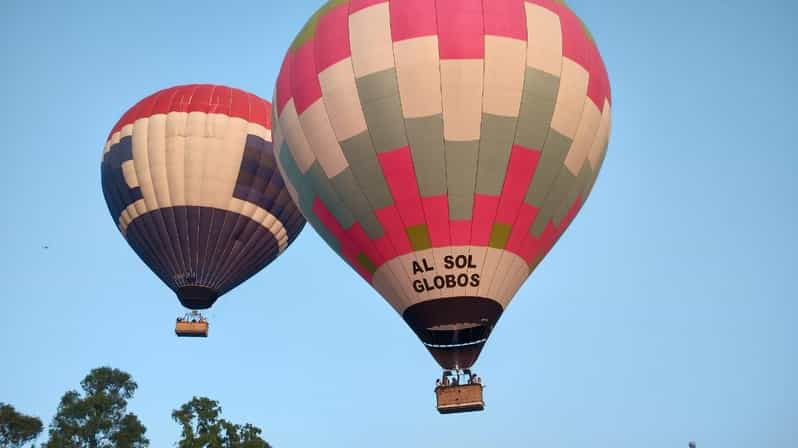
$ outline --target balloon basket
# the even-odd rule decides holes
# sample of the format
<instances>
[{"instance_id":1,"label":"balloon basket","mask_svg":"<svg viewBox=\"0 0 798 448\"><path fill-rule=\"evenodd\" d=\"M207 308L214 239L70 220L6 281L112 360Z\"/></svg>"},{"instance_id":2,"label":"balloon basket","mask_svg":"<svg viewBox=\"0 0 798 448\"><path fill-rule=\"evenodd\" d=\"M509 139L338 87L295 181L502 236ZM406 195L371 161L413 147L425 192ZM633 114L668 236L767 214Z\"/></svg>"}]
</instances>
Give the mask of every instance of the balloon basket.
<instances>
[{"instance_id":1,"label":"balloon basket","mask_svg":"<svg viewBox=\"0 0 798 448\"><path fill-rule=\"evenodd\" d=\"M179 337L207 337L208 335L209 325L207 319L195 311L183 317L178 317L175 326L175 334Z\"/></svg>"},{"instance_id":2,"label":"balloon basket","mask_svg":"<svg viewBox=\"0 0 798 448\"><path fill-rule=\"evenodd\" d=\"M437 402L437 409L439 413L444 414L458 413L480 411L484 410L483 389L483 384L466 384L464 385L458 385L436 386L435 391Z\"/></svg>"}]
</instances>

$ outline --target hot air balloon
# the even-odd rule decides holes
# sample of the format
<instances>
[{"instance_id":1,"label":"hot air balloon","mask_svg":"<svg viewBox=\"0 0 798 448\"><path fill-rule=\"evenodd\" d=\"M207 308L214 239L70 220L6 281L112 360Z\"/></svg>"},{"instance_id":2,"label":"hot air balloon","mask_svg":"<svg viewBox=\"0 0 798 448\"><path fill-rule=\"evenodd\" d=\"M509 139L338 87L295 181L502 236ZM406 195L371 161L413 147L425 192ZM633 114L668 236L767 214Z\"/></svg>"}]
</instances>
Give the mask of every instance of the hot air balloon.
<instances>
[{"instance_id":1,"label":"hot air balloon","mask_svg":"<svg viewBox=\"0 0 798 448\"><path fill-rule=\"evenodd\" d=\"M207 336L208 322L196 311L211 307L218 298L265 267L287 248L303 228L305 221L291 199L277 168L272 148L271 106L267 101L238 89L214 85L183 85L162 90L143 99L127 111L112 129L105 144L101 166L102 189L112 218L133 250L177 296L183 306L195 312L177 320L176 333L180 336Z\"/></svg>"},{"instance_id":2,"label":"hot air balloon","mask_svg":"<svg viewBox=\"0 0 798 448\"><path fill-rule=\"evenodd\" d=\"M324 240L388 301L398 312L445 371L437 389L440 412L482 409L482 385L470 370L509 301L575 217L590 192L603 161L610 133L610 85L597 46L581 20L560 0L353 0L328 2L314 14L294 40L283 61L274 93L275 148L281 172L302 213Z\"/></svg>"}]
</instances>

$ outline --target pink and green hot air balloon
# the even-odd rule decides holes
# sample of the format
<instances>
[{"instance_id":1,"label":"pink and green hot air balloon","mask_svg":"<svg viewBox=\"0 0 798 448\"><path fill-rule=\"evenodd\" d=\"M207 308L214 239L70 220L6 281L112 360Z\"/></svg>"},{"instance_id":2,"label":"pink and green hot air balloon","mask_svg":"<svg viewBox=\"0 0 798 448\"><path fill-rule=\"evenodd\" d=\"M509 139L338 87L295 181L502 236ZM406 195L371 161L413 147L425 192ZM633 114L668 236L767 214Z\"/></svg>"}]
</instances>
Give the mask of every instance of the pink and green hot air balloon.
<instances>
[{"instance_id":1,"label":"pink and green hot air balloon","mask_svg":"<svg viewBox=\"0 0 798 448\"><path fill-rule=\"evenodd\" d=\"M390 303L444 369L468 369L475 363L489 335L516 292L570 224L590 192L603 161L610 133L611 104L609 79L597 46L582 21L560 0L353 0L328 2L315 13L294 40L283 61L274 96L275 146L279 167L301 212L325 241Z\"/></svg>"}]
</instances>

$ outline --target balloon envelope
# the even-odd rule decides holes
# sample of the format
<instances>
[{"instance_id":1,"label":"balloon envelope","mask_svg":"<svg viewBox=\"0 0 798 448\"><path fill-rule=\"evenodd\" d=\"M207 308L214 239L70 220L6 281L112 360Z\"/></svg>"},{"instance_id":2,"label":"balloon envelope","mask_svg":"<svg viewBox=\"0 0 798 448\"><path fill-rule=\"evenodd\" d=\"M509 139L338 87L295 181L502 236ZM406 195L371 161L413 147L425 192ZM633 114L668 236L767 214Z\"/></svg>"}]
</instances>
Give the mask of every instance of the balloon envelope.
<instances>
[{"instance_id":1,"label":"balloon envelope","mask_svg":"<svg viewBox=\"0 0 798 448\"><path fill-rule=\"evenodd\" d=\"M356 0L328 2L304 25L285 57L275 89L275 144L279 166L300 209L317 232L399 312L443 368L467 368L475 362L490 332L518 289L570 223L591 190L603 160L610 132L610 88L605 68L595 43L582 23L563 2L551 0Z\"/></svg>"},{"instance_id":2,"label":"balloon envelope","mask_svg":"<svg viewBox=\"0 0 798 448\"><path fill-rule=\"evenodd\" d=\"M126 112L111 131L104 149L101 166L102 188L111 216L124 237L139 256L178 296L184 306L194 309L209 308L218 297L252 276L282 253L303 228L305 221L290 198L275 163L272 147L270 103L238 89L212 85L185 85L162 90L142 100Z\"/></svg>"}]
</instances>

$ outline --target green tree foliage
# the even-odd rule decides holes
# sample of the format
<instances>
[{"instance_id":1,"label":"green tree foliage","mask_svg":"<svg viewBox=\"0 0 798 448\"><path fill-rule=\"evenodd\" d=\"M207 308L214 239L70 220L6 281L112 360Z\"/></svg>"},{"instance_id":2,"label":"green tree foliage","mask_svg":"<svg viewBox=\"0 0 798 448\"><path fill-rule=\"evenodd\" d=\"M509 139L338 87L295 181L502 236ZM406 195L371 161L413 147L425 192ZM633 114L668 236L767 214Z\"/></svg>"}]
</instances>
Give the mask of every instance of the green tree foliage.
<instances>
[{"instance_id":1,"label":"green tree foliage","mask_svg":"<svg viewBox=\"0 0 798 448\"><path fill-rule=\"evenodd\" d=\"M261 429L249 424L242 425L234 424L220 417L222 410L218 402L204 397L193 397L192 400L172 412L172 418L182 426L181 440L177 444L178 448L272 448L269 444L260 437Z\"/></svg>"},{"instance_id":2,"label":"green tree foliage","mask_svg":"<svg viewBox=\"0 0 798 448\"><path fill-rule=\"evenodd\" d=\"M39 418L22 414L16 411L14 407L8 404L0 403L0 447L19 448L35 439L41 432L43 428L42 422Z\"/></svg>"},{"instance_id":3,"label":"green tree foliage","mask_svg":"<svg viewBox=\"0 0 798 448\"><path fill-rule=\"evenodd\" d=\"M92 370L81 382L82 394L74 390L67 391L61 399L57 412L49 428L49 439L44 447L49 448L143 448L149 446L149 441L145 437L146 428L142 425L137 416L127 412L128 400L132 398L137 386L128 373L107 367L100 367Z\"/></svg>"}]
</instances>

